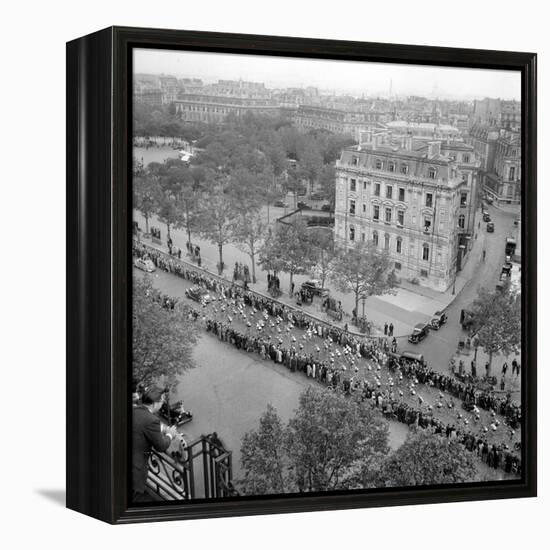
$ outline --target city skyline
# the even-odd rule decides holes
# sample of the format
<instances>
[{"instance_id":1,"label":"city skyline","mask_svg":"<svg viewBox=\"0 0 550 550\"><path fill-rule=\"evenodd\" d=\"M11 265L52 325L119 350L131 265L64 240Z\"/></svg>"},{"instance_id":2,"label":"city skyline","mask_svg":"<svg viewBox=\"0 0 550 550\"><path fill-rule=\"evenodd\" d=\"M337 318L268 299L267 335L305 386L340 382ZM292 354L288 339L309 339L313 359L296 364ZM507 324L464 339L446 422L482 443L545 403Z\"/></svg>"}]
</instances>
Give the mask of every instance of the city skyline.
<instances>
[{"instance_id":1,"label":"city skyline","mask_svg":"<svg viewBox=\"0 0 550 550\"><path fill-rule=\"evenodd\" d=\"M520 75L519 71L507 71L398 64L376 63L247 55L136 49L134 53L134 73L163 75L167 74L181 78L186 77L198 78L208 81L226 79L262 82L269 88L315 86L324 92L385 97L402 97L417 95L432 99L470 100L488 97L506 100L521 100Z\"/></svg>"}]
</instances>

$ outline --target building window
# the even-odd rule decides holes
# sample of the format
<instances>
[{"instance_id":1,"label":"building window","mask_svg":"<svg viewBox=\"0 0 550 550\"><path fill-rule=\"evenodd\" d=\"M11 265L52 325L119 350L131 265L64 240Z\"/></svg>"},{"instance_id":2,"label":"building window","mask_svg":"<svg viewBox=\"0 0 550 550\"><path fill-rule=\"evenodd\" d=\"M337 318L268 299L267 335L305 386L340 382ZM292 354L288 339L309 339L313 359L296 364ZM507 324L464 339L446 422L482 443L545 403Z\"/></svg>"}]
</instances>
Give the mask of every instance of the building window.
<instances>
[{"instance_id":1,"label":"building window","mask_svg":"<svg viewBox=\"0 0 550 550\"><path fill-rule=\"evenodd\" d=\"M470 161L470 156L467 154L463 154L462 159L464 163L469 163Z\"/></svg>"},{"instance_id":2,"label":"building window","mask_svg":"<svg viewBox=\"0 0 550 550\"><path fill-rule=\"evenodd\" d=\"M409 171L409 168L407 164L402 164L401 167L401 173L407 175Z\"/></svg>"},{"instance_id":3,"label":"building window","mask_svg":"<svg viewBox=\"0 0 550 550\"><path fill-rule=\"evenodd\" d=\"M398 210L397 213L397 219L398 225L403 226L404 226L404 211L402 210Z\"/></svg>"},{"instance_id":4,"label":"building window","mask_svg":"<svg viewBox=\"0 0 550 550\"><path fill-rule=\"evenodd\" d=\"M381 170L383 166L383 162L379 159L377 159L375 163L375 166L377 170Z\"/></svg>"},{"instance_id":5,"label":"building window","mask_svg":"<svg viewBox=\"0 0 550 550\"><path fill-rule=\"evenodd\" d=\"M511 166L509 170L509 179L510 181L514 181L515 177L515 167L513 166Z\"/></svg>"},{"instance_id":6,"label":"building window","mask_svg":"<svg viewBox=\"0 0 550 550\"><path fill-rule=\"evenodd\" d=\"M362 206L362 212L365 213L366 213L366 204L363 203Z\"/></svg>"},{"instance_id":7,"label":"building window","mask_svg":"<svg viewBox=\"0 0 550 550\"><path fill-rule=\"evenodd\" d=\"M426 195L425 206L431 208L433 205L433 194L431 193L427 193Z\"/></svg>"},{"instance_id":8,"label":"building window","mask_svg":"<svg viewBox=\"0 0 550 550\"><path fill-rule=\"evenodd\" d=\"M431 179L435 179L436 177L437 171L435 168L431 167L430 167L428 171L428 177Z\"/></svg>"},{"instance_id":9,"label":"building window","mask_svg":"<svg viewBox=\"0 0 550 550\"><path fill-rule=\"evenodd\" d=\"M352 165L357 166L358 164L358 157L354 156L352 156L351 163Z\"/></svg>"},{"instance_id":10,"label":"building window","mask_svg":"<svg viewBox=\"0 0 550 550\"><path fill-rule=\"evenodd\" d=\"M361 241L364 242L365 242L365 233L361 233Z\"/></svg>"},{"instance_id":11,"label":"building window","mask_svg":"<svg viewBox=\"0 0 550 550\"><path fill-rule=\"evenodd\" d=\"M402 202L406 201L405 200L405 188L399 188L399 196L398 200Z\"/></svg>"},{"instance_id":12,"label":"building window","mask_svg":"<svg viewBox=\"0 0 550 550\"><path fill-rule=\"evenodd\" d=\"M421 277L428 277L428 271L425 269L421 269L420 272Z\"/></svg>"},{"instance_id":13,"label":"building window","mask_svg":"<svg viewBox=\"0 0 550 550\"><path fill-rule=\"evenodd\" d=\"M386 198L391 199L392 197L392 186L388 185L386 187Z\"/></svg>"},{"instance_id":14,"label":"building window","mask_svg":"<svg viewBox=\"0 0 550 550\"><path fill-rule=\"evenodd\" d=\"M374 205L373 208L373 218L376 222L377 221L380 219L380 208L378 205Z\"/></svg>"},{"instance_id":15,"label":"building window","mask_svg":"<svg viewBox=\"0 0 550 550\"><path fill-rule=\"evenodd\" d=\"M375 186L374 195L376 196L380 196L380 191L381 187L380 183L376 183Z\"/></svg>"},{"instance_id":16,"label":"building window","mask_svg":"<svg viewBox=\"0 0 550 550\"><path fill-rule=\"evenodd\" d=\"M384 248L385 250L389 250L390 242L390 235L387 233L385 233L384 238Z\"/></svg>"},{"instance_id":17,"label":"building window","mask_svg":"<svg viewBox=\"0 0 550 550\"><path fill-rule=\"evenodd\" d=\"M373 242L375 246L378 246L378 235L377 231L374 231L373 234Z\"/></svg>"},{"instance_id":18,"label":"building window","mask_svg":"<svg viewBox=\"0 0 550 550\"><path fill-rule=\"evenodd\" d=\"M397 237L396 242L396 252L400 254L401 252L402 254L402 239L401 237Z\"/></svg>"},{"instance_id":19,"label":"building window","mask_svg":"<svg viewBox=\"0 0 550 550\"><path fill-rule=\"evenodd\" d=\"M350 190L351 192L355 192L356 190L356 179L352 179L354 178L350 179Z\"/></svg>"},{"instance_id":20,"label":"building window","mask_svg":"<svg viewBox=\"0 0 550 550\"><path fill-rule=\"evenodd\" d=\"M392 209L390 208L386 208L385 211L385 222L387 223L391 223L392 215Z\"/></svg>"},{"instance_id":21,"label":"building window","mask_svg":"<svg viewBox=\"0 0 550 550\"><path fill-rule=\"evenodd\" d=\"M461 193L460 200L460 206L462 207L467 206L467 197L468 197L467 193Z\"/></svg>"},{"instance_id":22,"label":"building window","mask_svg":"<svg viewBox=\"0 0 550 550\"><path fill-rule=\"evenodd\" d=\"M395 170L395 164L392 162L391 161L388 165L388 171L390 172L394 172Z\"/></svg>"},{"instance_id":23,"label":"building window","mask_svg":"<svg viewBox=\"0 0 550 550\"><path fill-rule=\"evenodd\" d=\"M395 269L399 271L401 270L401 266L402 267L400 262L395 262L394 265Z\"/></svg>"},{"instance_id":24,"label":"building window","mask_svg":"<svg viewBox=\"0 0 550 550\"><path fill-rule=\"evenodd\" d=\"M363 190L366 190L367 186L367 182L365 181L363 181Z\"/></svg>"},{"instance_id":25,"label":"building window","mask_svg":"<svg viewBox=\"0 0 550 550\"><path fill-rule=\"evenodd\" d=\"M349 239L350 241L354 241L355 239L355 230L354 226L350 226L349 231Z\"/></svg>"},{"instance_id":26,"label":"building window","mask_svg":"<svg viewBox=\"0 0 550 550\"><path fill-rule=\"evenodd\" d=\"M349 214L353 216L355 215L355 200L350 200L349 205Z\"/></svg>"},{"instance_id":27,"label":"building window","mask_svg":"<svg viewBox=\"0 0 550 550\"><path fill-rule=\"evenodd\" d=\"M429 218L424 218L424 232L428 233L430 231L431 223L431 219Z\"/></svg>"},{"instance_id":28,"label":"building window","mask_svg":"<svg viewBox=\"0 0 550 550\"><path fill-rule=\"evenodd\" d=\"M459 228L464 229L465 225L465 216L462 214L461 214L458 219L458 224Z\"/></svg>"},{"instance_id":29,"label":"building window","mask_svg":"<svg viewBox=\"0 0 550 550\"><path fill-rule=\"evenodd\" d=\"M427 244L423 244L422 251L422 257L423 261L428 261L429 259L429 245Z\"/></svg>"}]
</instances>

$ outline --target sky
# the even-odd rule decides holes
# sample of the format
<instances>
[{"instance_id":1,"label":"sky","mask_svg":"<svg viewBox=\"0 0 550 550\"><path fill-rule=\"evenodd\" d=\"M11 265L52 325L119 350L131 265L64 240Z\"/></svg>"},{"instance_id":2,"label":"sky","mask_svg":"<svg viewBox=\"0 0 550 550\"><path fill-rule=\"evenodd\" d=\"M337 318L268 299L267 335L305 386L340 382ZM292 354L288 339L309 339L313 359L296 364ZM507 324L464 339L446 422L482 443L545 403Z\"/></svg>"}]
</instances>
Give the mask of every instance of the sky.
<instances>
[{"instance_id":1,"label":"sky","mask_svg":"<svg viewBox=\"0 0 550 550\"><path fill-rule=\"evenodd\" d=\"M519 71L506 71L360 62L306 59L282 57L145 49L135 49L134 54L134 72L200 78L207 82L212 82L218 79L240 79L264 83L269 88L314 86L325 92L348 93L361 96L389 96L391 84L392 96L421 95L429 98L456 99L481 99L485 97L521 100L521 79Z\"/></svg>"}]
</instances>

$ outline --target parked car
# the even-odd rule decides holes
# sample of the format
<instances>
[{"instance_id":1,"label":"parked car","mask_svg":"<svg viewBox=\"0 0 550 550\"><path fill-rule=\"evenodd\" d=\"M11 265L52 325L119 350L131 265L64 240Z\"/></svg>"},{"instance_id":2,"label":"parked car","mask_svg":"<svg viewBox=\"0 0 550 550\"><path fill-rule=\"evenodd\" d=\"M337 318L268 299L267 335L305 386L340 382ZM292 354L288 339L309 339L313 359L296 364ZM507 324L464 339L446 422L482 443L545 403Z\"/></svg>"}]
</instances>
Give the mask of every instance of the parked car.
<instances>
[{"instance_id":1,"label":"parked car","mask_svg":"<svg viewBox=\"0 0 550 550\"><path fill-rule=\"evenodd\" d=\"M492 198L488 196L485 198L485 202L490 205L493 203L493 198Z\"/></svg>"},{"instance_id":2,"label":"parked car","mask_svg":"<svg viewBox=\"0 0 550 550\"><path fill-rule=\"evenodd\" d=\"M486 226L487 233L488 232L494 232L495 228L494 226L494 222L488 222Z\"/></svg>"},{"instance_id":3,"label":"parked car","mask_svg":"<svg viewBox=\"0 0 550 550\"><path fill-rule=\"evenodd\" d=\"M194 287L185 290L185 295L190 299L202 304L206 304L212 301L213 297L209 293L207 290L200 287Z\"/></svg>"},{"instance_id":4,"label":"parked car","mask_svg":"<svg viewBox=\"0 0 550 550\"><path fill-rule=\"evenodd\" d=\"M153 262L149 259L140 258L136 258L134 261L134 266L146 272L150 273L155 272L156 268Z\"/></svg>"},{"instance_id":5,"label":"parked car","mask_svg":"<svg viewBox=\"0 0 550 550\"><path fill-rule=\"evenodd\" d=\"M490 222L491 220L491 218L488 212L483 212L483 221L486 222Z\"/></svg>"},{"instance_id":6,"label":"parked car","mask_svg":"<svg viewBox=\"0 0 550 550\"><path fill-rule=\"evenodd\" d=\"M326 196L323 193L317 192L310 194L310 199L316 201L326 200Z\"/></svg>"},{"instance_id":7,"label":"parked car","mask_svg":"<svg viewBox=\"0 0 550 550\"><path fill-rule=\"evenodd\" d=\"M297 208L301 210L306 209L310 209L310 206L306 203L302 201L299 201L297 204Z\"/></svg>"},{"instance_id":8,"label":"parked car","mask_svg":"<svg viewBox=\"0 0 550 550\"><path fill-rule=\"evenodd\" d=\"M285 202L281 200L278 200L274 202L274 206L282 208L287 208L288 206L289 205Z\"/></svg>"},{"instance_id":9,"label":"parked car","mask_svg":"<svg viewBox=\"0 0 550 550\"><path fill-rule=\"evenodd\" d=\"M322 211L331 211L331 205L327 203L326 203L322 205L321 208Z\"/></svg>"},{"instance_id":10,"label":"parked car","mask_svg":"<svg viewBox=\"0 0 550 550\"><path fill-rule=\"evenodd\" d=\"M425 323L419 323L414 326L413 333L409 336L408 341L411 343L417 344L425 338L427 337L429 329L429 325Z\"/></svg>"},{"instance_id":11,"label":"parked car","mask_svg":"<svg viewBox=\"0 0 550 550\"><path fill-rule=\"evenodd\" d=\"M309 290L312 294L321 296L325 296L329 294L328 289L321 288L321 281L317 279L311 279L301 284L301 288Z\"/></svg>"},{"instance_id":12,"label":"parked car","mask_svg":"<svg viewBox=\"0 0 550 550\"><path fill-rule=\"evenodd\" d=\"M441 326L447 322L447 318L446 314L440 311L436 311L433 316L430 322L431 329L432 328L438 330L442 327Z\"/></svg>"},{"instance_id":13,"label":"parked car","mask_svg":"<svg viewBox=\"0 0 550 550\"><path fill-rule=\"evenodd\" d=\"M421 365L425 365L425 360L423 354L417 353L410 351L405 351L395 354L390 354L394 357L400 362L404 362L411 363L417 362L421 364Z\"/></svg>"}]
</instances>

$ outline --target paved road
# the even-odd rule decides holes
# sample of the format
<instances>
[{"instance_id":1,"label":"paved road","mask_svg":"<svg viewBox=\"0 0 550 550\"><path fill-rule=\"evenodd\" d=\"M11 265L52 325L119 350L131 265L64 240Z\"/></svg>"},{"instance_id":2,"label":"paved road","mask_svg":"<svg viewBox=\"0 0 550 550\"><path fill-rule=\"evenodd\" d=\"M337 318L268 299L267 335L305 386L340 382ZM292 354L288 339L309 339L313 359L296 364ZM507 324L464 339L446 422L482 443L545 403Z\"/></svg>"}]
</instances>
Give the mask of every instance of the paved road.
<instances>
[{"instance_id":1,"label":"paved road","mask_svg":"<svg viewBox=\"0 0 550 550\"><path fill-rule=\"evenodd\" d=\"M466 336L459 323L461 310L469 308L475 299L480 287L493 288L498 281L502 266L505 260L505 239L514 234L514 227L513 222L516 216L510 213L503 212L493 207L489 206L490 215L495 224L495 232L482 234L485 230L485 225L482 221L478 238L485 238L486 259L472 257L468 260L475 263L478 267L475 272L475 278L471 279L464 287L447 310L448 323L438 331L431 331L426 339L419 344L410 346L424 355L432 368L438 368L443 372L448 372L448 362L452 353L456 350L459 338ZM496 357L494 361L494 368L493 372L497 372L504 359Z\"/></svg>"}]
</instances>

